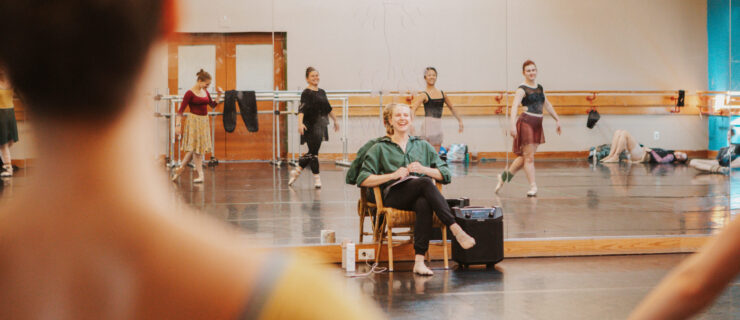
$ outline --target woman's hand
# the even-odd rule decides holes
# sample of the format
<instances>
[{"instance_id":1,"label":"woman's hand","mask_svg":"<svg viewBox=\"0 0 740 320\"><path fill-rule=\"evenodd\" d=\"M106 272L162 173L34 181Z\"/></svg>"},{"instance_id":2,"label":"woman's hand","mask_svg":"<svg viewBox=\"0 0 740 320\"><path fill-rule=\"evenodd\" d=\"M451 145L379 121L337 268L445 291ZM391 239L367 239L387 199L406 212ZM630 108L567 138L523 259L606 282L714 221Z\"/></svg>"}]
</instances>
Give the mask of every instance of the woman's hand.
<instances>
[{"instance_id":1,"label":"woman's hand","mask_svg":"<svg viewBox=\"0 0 740 320\"><path fill-rule=\"evenodd\" d=\"M463 133L464 130L464 126L462 121L460 119L459 124L459 133Z\"/></svg>"},{"instance_id":2,"label":"woman's hand","mask_svg":"<svg viewBox=\"0 0 740 320\"><path fill-rule=\"evenodd\" d=\"M408 171L412 173L426 174L428 168L422 165L417 161L413 162L408 165Z\"/></svg>"},{"instance_id":3,"label":"woman's hand","mask_svg":"<svg viewBox=\"0 0 740 320\"><path fill-rule=\"evenodd\" d=\"M307 128L303 123L299 123L298 127L298 131L300 135L303 135L304 133L307 129Z\"/></svg>"},{"instance_id":4,"label":"woman's hand","mask_svg":"<svg viewBox=\"0 0 740 320\"><path fill-rule=\"evenodd\" d=\"M222 88L221 87L217 87L217 93L219 94L223 94L224 92Z\"/></svg>"},{"instance_id":5,"label":"woman's hand","mask_svg":"<svg viewBox=\"0 0 740 320\"><path fill-rule=\"evenodd\" d=\"M393 175L394 179L400 179L404 178L409 175L409 169L408 169L405 167L399 167L394 173L393 171Z\"/></svg>"},{"instance_id":6,"label":"woman's hand","mask_svg":"<svg viewBox=\"0 0 740 320\"><path fill-rule=\"evenodd\" d=\"M509 130L509 135L510 133L511 137L516 137L517 133L516 127L514 126L512 126Z\"/></svg>"},{"instance_id":7,"label":"woman's hand","mask_svg":"<svg viewBox=\"0 0 740 320\"><path fill-rule=\"evenodd\" d=\"M338 123L335 121L333 121L334 126L334 130L335 132L339 132L340 128Z\"/></svg>"},{"instance_id":8,"label":"woman's hand","mask_svg":"<svg viewBox=\"0 0 740 320\"><path fill-rule=\"evenodd\" d=\"M559 136L560 134L561 136L562 132L561 126L559 120L556 120L556 131Z\"/></svg>"}]
</instances>

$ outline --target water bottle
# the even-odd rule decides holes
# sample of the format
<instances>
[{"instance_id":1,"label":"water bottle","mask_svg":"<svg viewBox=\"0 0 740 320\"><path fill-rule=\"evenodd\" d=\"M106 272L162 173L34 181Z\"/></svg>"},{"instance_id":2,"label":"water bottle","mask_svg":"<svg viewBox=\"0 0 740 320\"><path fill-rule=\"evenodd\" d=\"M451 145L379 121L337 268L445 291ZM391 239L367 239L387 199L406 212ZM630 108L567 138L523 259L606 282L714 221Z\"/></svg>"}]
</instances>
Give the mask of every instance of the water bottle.
<instances>
[{"instance_id":1,"label":"water bottle","mask_svg":"<svg viewBox=\"0 0 740 320\"><path fill-rule=\"evenodd\" d=\"M355 248L355 244L351 242L346 244L346 252L345 257L346 261L345 265L347 274L348 273L354 273L355 271L355 254L356 256Z\"/></svg>"}]
</instances>

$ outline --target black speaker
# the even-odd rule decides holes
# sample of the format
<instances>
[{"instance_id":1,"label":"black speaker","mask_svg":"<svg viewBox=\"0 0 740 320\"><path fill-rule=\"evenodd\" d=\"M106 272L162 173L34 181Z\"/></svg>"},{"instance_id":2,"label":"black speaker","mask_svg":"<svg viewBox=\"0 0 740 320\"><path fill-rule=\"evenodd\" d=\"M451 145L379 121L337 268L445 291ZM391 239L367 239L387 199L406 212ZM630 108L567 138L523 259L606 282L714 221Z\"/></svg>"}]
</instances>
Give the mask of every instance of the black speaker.
<instances>
[{"instance_id":1,"label":"black speaker","mask_svg":"<svg viewBox=\"0 0 740 320\"><path fill-rule=\"evenodd\" d=\"M462 229L476 240L476 246L466 250L461 247L454 237L452 239L452 260L456 261L463 268L473 264L484 264L490 267L503 260L503 210L499 207L492 208L455 208L455 219Z\"/></svg>"},{"instance_id":2,"label":"black speaker","mask_svg":"<svg viewBox=\"0 0 740 320\"><path fill-rule=\"evenodd\" d=\"M685 104L685 90L679 90L678 93L678 97L676 106L679 107L683 107Z\"/></svg>"}]
</instances>

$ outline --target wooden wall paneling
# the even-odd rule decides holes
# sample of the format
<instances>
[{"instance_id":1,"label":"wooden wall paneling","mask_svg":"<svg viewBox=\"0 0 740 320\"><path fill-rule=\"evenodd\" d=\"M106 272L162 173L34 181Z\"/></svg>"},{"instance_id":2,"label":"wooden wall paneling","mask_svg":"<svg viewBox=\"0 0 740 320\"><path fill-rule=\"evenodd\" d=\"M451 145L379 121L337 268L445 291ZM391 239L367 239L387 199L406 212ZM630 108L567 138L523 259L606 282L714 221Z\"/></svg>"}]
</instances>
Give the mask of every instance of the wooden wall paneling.
<instances>
[{"instance_id":1,"label":"wooden wall paneling","mask_svg":"<svg viewBox=\"0 0 740 320\"><path fill-rule=\"evenodd\" d=\"M273 46L274 58L274 90L287 90L287 33L275 33ZM279 153L281 157L286 157L288 148L288 115L280 115L280 125L279 129L280 133L280 148ZM287 102L281 102L278 106L278 111L287 111Z\"/></svg>"},{"instance_id":2,"label":"wooden wall paneling","mask_svg":"<svg viewBox=\"0 0 740 320\"><path fill-rule=\"evenodd\" d=\"M590 256L599 255L648 254L671 253L690 253L697 252L712 237L708 236L679 236L647 237L561 238L549 239L504 239L504 259L514 258L543 257ZM315 245L313 246L287 247L279 249L307 257L318 263L341 263L341 245ZM413 244L406 243L394 246L394 261L414 261ZM429 248L429 255L432 260L442 260L444 246L439 242L431 242ZM365 249L377 249L377 244L363 243L356 245L356 250ZM380 256L380 261L387 261L387 249L384 247ZM447 242L448 253L451 247L451 243ZM358 264L362 262L356 258Z\"/></svg>"},{"instance_id":3,"label":"wooden wall paneling","mask_svg":"<svg viewBox=\"0 0 740 320\"><path fill-rule=\"evenodd\" d=\"M236 89L236 44L273 44L271 33L239 33L237 34L179 34L170 44L168 48L168 85L172 88L176 88L178 80L177 51L178 46L185 45L212 44L216 46L216 77L214 85L222 87L225 91ZM215 143L214 147L216 157L223 160L269 160L272 156L272 126L273 116L268 114L258 115L259 131L255 133L248 132L242 120L238 118L236 130L232 133L226 133L223 128L223 117L215 117ZM285 34L276 34L275 48L281 48L274 51L275 57L275 87L283 91L286 86L285 80L286 61L283 49L285 42ZM273 110L271 101L258 102L258 111ZM281 120L281 139L285 134L285 116ZM215 110L223 111L222 103ZM285 143L280 144L286 150Z\"/></svg>"},{"instance_id":4,"label":"wooden wall paneling","mask_svg":"<svg viewBox=\"0 0 740 320\"><path fill-rule=\"evenodd\" d=\"M241 119L238 119L236 129L233 133L227 134L226 146L227 152L226 159L235 160L268 160L272 158L272 149L273 115L267 114L258 114L259 131L253 133L249 132ZM256 34L241 34L229 35L228 40L228 44L234 53L227 58L233 61L233 66L229 70L232 74L233 84L232 88L236 88L236 49L236 45L263 44L272 44L272 35L269 33L260 33ZM257 106L258 111L273 111L273 101L258 101ZM274 82L279 81L275 77ZM279 67L275 64L274 69ZM280 66L281 70L285 66Z\"/></svg>"},{"instance_id":5,"label":"wooden wall paneling","mask_svg":"<svg viewBox=\"0 0 740 320\"><path fill-rule=\"evenodd\" d=\"M233 90L235 86L231 70L234 70L234 60L228 58L234 55L233 48L227 44L226 39L222 38L218 41L217 48L217 55L216 55L219 78L217 85L222 87L223 91ZM215 124L214 135L215 146L214 144L215 157L220 160L225 160L227 157L227 134L224 129L223 120L223 116L216 116L213 122ZM219 112L223 112L224 107L222 102L215 110Z\"/></svg>"},{"instance_id":6,"label":"wooden wall paneling","mask_svg":"<svg viewBox=\"0 0 740 320\"><path fill-rule=\"evenodd\" d=\"M176 89L178 86L178 47L180 44L174 40L168 44L168 87L170 91L169 94L173 95L177 95Z\"/></svg>"}]
</instances>

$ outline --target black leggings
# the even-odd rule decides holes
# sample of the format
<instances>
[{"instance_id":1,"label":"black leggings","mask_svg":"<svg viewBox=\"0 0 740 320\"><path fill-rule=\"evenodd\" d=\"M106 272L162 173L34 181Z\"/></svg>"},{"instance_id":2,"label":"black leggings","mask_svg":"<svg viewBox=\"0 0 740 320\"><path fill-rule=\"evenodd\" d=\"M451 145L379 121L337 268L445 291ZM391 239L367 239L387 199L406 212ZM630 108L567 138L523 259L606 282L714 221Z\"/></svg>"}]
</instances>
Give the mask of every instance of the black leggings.
<instances>
[{"instance_id":1,"label":"black leggings","mask_svg":"<svg viewBox=\"0 0 740 320\"><path fill-rule=\"evenodd\" d=\"M307 134L305 138L306 138L306 143L308 147L308 152L299 158L299 165L302 169L310 164L311 170L313 174L319 174L319 161L318 156L319 150L323 140L323 136L319 136Z\"/></svg>"},{"instance_id":2,"label":"black leggings","mask_svg":"<svg viewBox=\"0 0 740 320\"><path fill-rule=\"evenodd\" d=\"M417 255L423 255L427 252L433 223L433 214L435 213L442 223L449 227L456 222L451 210L444 197L436 186L433 179L426 177L416 179L411 179L403 182L391 188L384 200L384 205L390 207L405 210L412 210L416 212L416 221L414 229L414 250Z\"/></svg>"}]
</instances>

